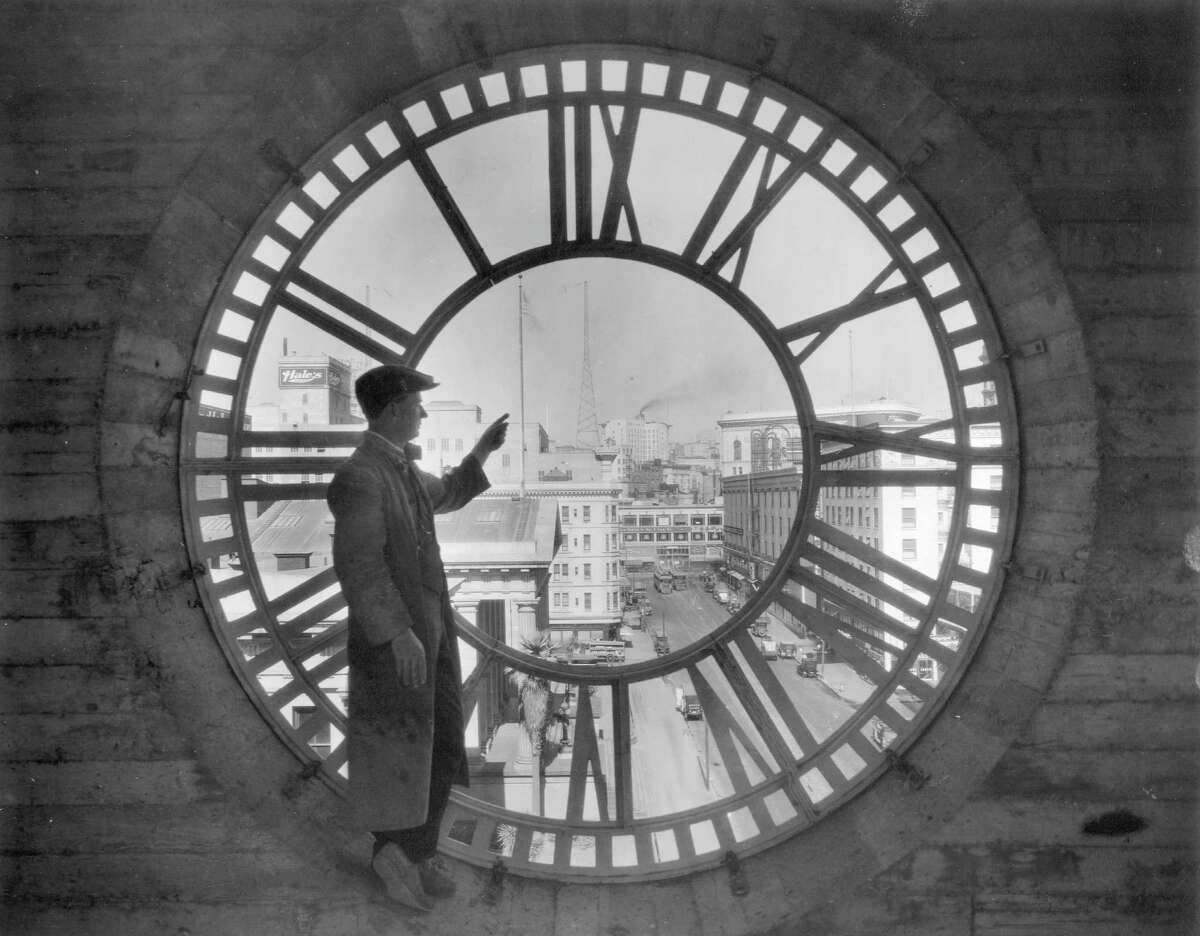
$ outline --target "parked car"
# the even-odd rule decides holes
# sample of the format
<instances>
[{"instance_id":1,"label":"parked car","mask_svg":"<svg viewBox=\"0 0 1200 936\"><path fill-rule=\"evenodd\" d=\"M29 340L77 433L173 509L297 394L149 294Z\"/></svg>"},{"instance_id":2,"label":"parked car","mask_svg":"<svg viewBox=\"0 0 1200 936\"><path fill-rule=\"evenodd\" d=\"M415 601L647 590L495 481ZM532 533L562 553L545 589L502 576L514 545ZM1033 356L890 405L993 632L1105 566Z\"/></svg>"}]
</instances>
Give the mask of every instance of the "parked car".
<instances>
[{"instance_id":1,"label":"parked car","mask_svg":"<svg viewBox=\"0 0 1200 936\"><path fill-rule=\"evenodd\" d=\"M685 719L690 720L703 718L703 711L698 696L694 694L684 695L682 711Z\"/></svg>"},{"instance_id":2,"label":"parked car","mask_svg":"<svg viewBox=\"0 0 1200 936\"><path fill-rule=\"evenodd\" d=\"M775 641L770 639L763 639L761 642L761 651L764 658L768 660L774 660L778 658L778 647Z\"/></svg>"},{"instance_id":3,"label":"parked car","mask_svg":"<svg viewBox=\"0 0 1200 936\"><path fill-rule=\"evenodd\" d=\"M818 663L816 653L806 652L798 659L797 666L797 673L803 677L818 677Z\"/></svg>"}]
</instances>

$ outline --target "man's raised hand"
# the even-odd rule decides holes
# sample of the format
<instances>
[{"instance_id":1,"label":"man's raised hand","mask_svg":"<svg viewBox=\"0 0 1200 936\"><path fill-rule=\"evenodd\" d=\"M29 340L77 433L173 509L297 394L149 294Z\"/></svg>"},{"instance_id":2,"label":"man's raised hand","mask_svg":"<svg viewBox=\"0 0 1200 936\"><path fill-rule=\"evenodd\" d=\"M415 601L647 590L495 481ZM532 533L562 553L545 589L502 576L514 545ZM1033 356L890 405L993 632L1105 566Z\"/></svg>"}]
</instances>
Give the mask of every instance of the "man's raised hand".
<instances>
[{"instance_id":1,"label":"man's raised hand","mask_svg":"<svg viewBox=\"0 0 1200 936\"><path fill-rule=\"evenodd\" d=\"M483 431L473 450L477 457L482 462L486 457L504 444L507 432L509 414L505 413L499 417Z\"/></svg>"}]
</instances>

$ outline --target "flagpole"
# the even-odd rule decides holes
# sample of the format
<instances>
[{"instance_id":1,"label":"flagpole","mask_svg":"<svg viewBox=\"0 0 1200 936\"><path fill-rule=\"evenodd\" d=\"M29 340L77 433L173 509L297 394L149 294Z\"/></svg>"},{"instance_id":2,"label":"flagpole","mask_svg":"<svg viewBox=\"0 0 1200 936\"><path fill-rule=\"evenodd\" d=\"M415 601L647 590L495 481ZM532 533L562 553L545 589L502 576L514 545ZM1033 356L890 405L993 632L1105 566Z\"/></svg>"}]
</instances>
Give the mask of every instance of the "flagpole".
<instances>
[{"instance_id":1,"label":"flagpole","mask_svg":"<svg viewBox=\"0 0 1200 936\"><path fill-rule=\"evenodd\" d=\"M525 312L524 308L525 304L523 289L523 274L518 274L518 315L519 361L520 409L519 466L520 478L519 487L520 495L523 499L526 493L525 486L526 468L525 463L525 404L523 324Z\"/></svg>"}]
</instances>

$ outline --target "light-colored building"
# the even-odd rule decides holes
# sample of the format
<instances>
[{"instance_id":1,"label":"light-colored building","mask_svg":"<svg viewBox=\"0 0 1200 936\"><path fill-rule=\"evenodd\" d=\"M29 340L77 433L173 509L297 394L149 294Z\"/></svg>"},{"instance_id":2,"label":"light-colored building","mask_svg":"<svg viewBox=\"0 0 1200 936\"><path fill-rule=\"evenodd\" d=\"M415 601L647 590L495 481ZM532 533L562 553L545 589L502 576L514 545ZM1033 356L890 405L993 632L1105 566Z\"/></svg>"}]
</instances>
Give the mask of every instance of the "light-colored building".
<instances>
[{"instance_id":1,"label":"light-colored building","mask_svg":"<svg viewBox=\"0 0 1200 936\"><path fill-rule=\"evenodd\" d=\"M621 617L621 583L624 572L618 530L619 488L599 484L589 487L571 480L539 483L534 490L538 496L553 496L557 500L562 531L562 546L554 560L549 588L549 627L557 642L568 643L573 640L602 639L619 624Z\"/></svg>"},{"instance_id":2,"label":"light-colored building","mask_svg":"<svg viewBox=\"0 0 1200 936\"><path fill-rule=\"evenodd\" d=\"M435 474L457 465L471 449L491 420L484 421L482 409L473 403L433 400L423 404L428 415L423 421L418 442L422 450L420 464L426 470ZM549 440L545 429L537 422L525 422L523 426L519 421L510 418L505 444L490 456L486 467L489 478L494 484L520 480L522 436L524 441L527 478L530 470L536 470L536 456L549 451Z\"/></svg>"},{"instance_id":3,"label":"light-colored building","mask_svg":"<svg viewBox=\"0 0 1200 936\"><path fill-rule=\"evenodd\" d=\"M786 544L799 503L802 453L798 419L791 411L727 414L718 421L721 431L722 487L725 510L725 562L731 586L754 587L771 573ZM954 494L953 488L934 485L830 486L817 491L818 518L858 541L929 576L937 576L946 547ZM819 420L846 425L872 425L888 433L908 430L937 422L909 405L888 399L818 411ZM941 461L909 453L880 450L850 456L843 467L885 470L934 470L945 466ZM908 585L843 550L831 549L833 553L895 588L911 593ZM907 619L903 611L848 583L847 590L900 620ZM941 678L937 661L921 656L914 667L920 677L933 681ZM1000 474L976 467L972 484L978 487L1000 487ZM958 584L951 596L965 607L972 607L979 594L969 586ZM862 648L890 669L896 655L875 645ZM802 634L803 625L778 605L771 612L790 628ZM977 427L975 445L987 445L989 433L999 439L999 428ZM848 613L819 601L804 589L805 600L838 617ZM971 516L972 525L982 529L995 529L996 516ZM935 637L952 645L960 636L946 624ZM894 644L896 639L882 630L873 633L886 644ZM948 440L950 434L934 432L928 438ZM969 547L962 562L972 565ZM991 557L979 556L981 564Z\"/></svg>"},{"instance_id":4,"label":"light-colored building","mask_svg":"<svg viewBox=\"0 0 1200 936\"><path fill-rule=\"evenodd\" d=\"M310 423L325 425L359 424L363 421L354 414L353 375L351 365L327 354L300 355L290 354L278 359L276 370L276 397L274 403L277 407L275 427L307 427ZM262 411L264 415L273 404L264 402Z\"/></svg>"},{"instance_id":5,"label":"light-colored building","mask_svg":"<svg viewBox=\"0 0 1200 936\"><path fill-rule=\"evenodd\" d=\"M793 410L727 413L717 420L720 432L719 453L721 478L753 472L774 471L792 468L799 465L803 453L798 420Z\"/></svg>"},{"instance_id":6,"label":"light-colored building","mask_svg":"<svg viewBox=\"0 0 1200 936\"><path fill-rule=\"evenodd\" d=\"M604 446L615 446L626 450L635 464L644 464L657 460L666 461L670 455L670 425L664 422L646 419L642 414L633 419L619 418L606 421L601 428L601 441Z\"/></svg>"}]
</instances>

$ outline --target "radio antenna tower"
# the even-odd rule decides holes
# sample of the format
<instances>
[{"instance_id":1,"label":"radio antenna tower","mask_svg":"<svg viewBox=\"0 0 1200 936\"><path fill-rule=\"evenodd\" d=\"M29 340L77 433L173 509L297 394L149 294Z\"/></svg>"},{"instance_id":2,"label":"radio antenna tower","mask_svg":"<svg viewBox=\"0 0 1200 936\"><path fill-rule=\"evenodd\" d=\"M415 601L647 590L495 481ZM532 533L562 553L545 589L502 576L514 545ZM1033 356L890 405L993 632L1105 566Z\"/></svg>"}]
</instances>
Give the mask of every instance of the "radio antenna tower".
<instances>
[{"instance_id":1,"label":"radio antenna tower","mask_svg":"<svg viewBox=\"0 0 1200 936\"><path fill-rule=\"evenodd\" d=\"M590 334L588 292L588 282L584 280L583 354L579 404L577 421L576 444L581 447L597 448L600 442L596 411L596 401L590 357Z\"/></svg>"}]
</instances>

